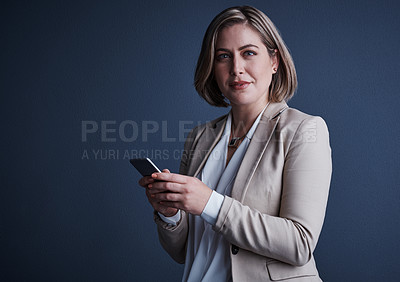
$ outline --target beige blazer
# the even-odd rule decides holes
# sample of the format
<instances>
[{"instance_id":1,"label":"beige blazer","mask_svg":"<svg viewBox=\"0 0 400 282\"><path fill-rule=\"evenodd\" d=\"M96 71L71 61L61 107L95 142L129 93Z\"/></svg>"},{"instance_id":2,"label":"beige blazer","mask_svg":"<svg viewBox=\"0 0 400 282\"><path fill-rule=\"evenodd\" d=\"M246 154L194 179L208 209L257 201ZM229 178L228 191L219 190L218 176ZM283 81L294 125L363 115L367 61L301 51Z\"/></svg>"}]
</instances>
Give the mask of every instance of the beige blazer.
<instances>
[{"instance_id":1,"label":"beige blazer","mask_svg":"<svg viewBox=\"0 0 400 282\"><path fill-rule=\"evenodd\" d=\"M231 245L232 281L321 281L315 263L313 255L324 220L332 171L328 129L322 118L308 115L294 109L289 108L285 102L270 104L265 111L255 132L241 164L233 186L231 195L226 195L213 230L223 235ZM206 124L194 128L187 138L179 172L194 177L201 171L210 153L221 137L227 119L226 115ZM189 232L188 216L183 211L181 221L175 226L168 226L155 214L160 241L165 250L179 263L184 263L188 230Z\"/></svg>"}]
</instances>

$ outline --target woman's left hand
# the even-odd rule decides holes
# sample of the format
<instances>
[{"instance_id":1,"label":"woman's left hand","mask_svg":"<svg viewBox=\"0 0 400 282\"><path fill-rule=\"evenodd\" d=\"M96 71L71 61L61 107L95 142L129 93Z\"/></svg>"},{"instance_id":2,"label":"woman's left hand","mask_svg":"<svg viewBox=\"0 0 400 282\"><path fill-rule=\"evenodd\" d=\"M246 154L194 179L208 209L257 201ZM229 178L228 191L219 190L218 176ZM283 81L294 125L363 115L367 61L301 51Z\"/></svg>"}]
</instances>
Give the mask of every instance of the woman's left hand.
<instances>
[{"instance_id":1,"label":"woman's left hand","mask_svg":"<svg viewBox=\"0 0 400 282\"><path fill-rule=\"evenodd\" d=\"M161 203L161 205L180 209L195 215L200 215L203 211L212 193L212 190L197 178L173 173L152 173L152 178L158 181L148 185L150 196Z\"/></svg>"}]
</instances>

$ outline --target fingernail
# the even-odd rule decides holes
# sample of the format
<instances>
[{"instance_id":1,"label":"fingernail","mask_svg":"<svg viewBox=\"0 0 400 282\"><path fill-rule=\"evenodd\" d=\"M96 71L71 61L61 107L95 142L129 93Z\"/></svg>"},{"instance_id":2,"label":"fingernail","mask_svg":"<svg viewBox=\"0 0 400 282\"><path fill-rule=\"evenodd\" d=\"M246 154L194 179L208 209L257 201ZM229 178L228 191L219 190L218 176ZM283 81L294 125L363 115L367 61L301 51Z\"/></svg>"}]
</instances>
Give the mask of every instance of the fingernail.
<instances>
[{"instance_id":1,"label":"fingernail","mask_svg":"<svg viewBox=\"0 0 400 282\"><path fill-rule=\"evenodd\" d=\"M153 178L157 178L157 174L152 174L151 177Z\"/></svg>"}]
</instances>

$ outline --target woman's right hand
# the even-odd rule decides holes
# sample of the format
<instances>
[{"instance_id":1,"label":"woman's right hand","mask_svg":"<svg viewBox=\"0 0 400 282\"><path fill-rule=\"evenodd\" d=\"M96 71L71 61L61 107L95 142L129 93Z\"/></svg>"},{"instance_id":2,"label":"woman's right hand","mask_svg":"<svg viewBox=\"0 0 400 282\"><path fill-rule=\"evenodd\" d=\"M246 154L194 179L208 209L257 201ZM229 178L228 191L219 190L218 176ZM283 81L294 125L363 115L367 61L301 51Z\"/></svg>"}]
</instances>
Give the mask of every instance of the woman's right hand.
<instances>
[{"instance_id":1,"label":"woman's right hand","mask_svg":"<svg viewBox=\"0 0 400 282\"><path fill-rule=\"evenodd\" d=\"M150 204L151 204L154 209L155 210L165 216L168 217L175 215L178 211L178 209L170 207L165 206L155 199L150 195L148 185L154 183L155 180L150 176L145 176L140 179L138 183L139 183L139 185L146 189L146 195ZM165 169L161 172L166 173L170 173L169 169Z\"/></svg>"}]
</instances>

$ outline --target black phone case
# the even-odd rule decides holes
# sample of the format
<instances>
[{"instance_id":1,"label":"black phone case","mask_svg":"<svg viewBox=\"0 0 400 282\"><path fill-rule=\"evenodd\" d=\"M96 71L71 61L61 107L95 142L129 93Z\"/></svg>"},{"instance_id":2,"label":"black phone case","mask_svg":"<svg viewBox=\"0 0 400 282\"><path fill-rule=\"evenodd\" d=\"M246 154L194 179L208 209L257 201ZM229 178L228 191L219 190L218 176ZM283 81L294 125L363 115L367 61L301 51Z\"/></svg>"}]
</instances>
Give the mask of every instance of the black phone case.
<instances>
[{"instance_id":1,"label":"black phone case","mask_svg":"<svg viewBox=\"0 0 400 282\"><path fill-rule=\"evenodd\" d=\"M140 172L142 176L150 176L152 173L157 172L161 172L149 159L145 158L143 159L130 159L130 163Z\"/></svg>"}]
</instances>

